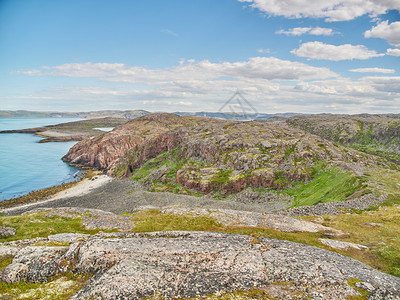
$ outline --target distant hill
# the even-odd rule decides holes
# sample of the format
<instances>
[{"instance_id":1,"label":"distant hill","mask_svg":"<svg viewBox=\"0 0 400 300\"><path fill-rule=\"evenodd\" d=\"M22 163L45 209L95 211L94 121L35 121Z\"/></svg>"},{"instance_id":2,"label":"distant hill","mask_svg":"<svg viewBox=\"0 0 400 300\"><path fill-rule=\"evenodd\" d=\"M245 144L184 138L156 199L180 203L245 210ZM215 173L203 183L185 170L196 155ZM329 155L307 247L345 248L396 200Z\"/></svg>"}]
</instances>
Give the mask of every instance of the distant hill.
<instances>
[{"instance_id":1,"label":"distant hill","mask_svg":"<svg viewBox=\"0 0 400 300\"><path fill-rule=\"evenodd\" d=\"M141 116L146 115L151 113L144 110L104 110L100 111L80 112L43 112L20 110L14 111L6 110L2 110L0 113L0 117L65 117L88 118L102 118L107 117L132 119Z\"/></svg>"},{"instance_id":2,"label":"distant hill","mask_svg":"<svg viewBox=\"0 0 400 300\"><path fill-rule=\"evenodd\" d=\"M224 119L235 120L257 120L268 119L272 117L288 118L299 115L303 115L302 114L296 113L287 113L269 114L265 113L249 114L227 113L221 112L174 112L174 114L182 116L202 117L206 116L207 117Z\"/></svg>"},{"instance_id":3,"label":"distant hill","mask_svg":"<svg viewBox=\"0 0 400 300\"><path fill-rule=\"evenodd\" d=\"M21 110L14 111L4 110L0 112L0 117L65 117L88 118L106 118L104 117L133 119L145 115L151 114L152 113L144 110L108 110L84 112L44 112ZM235 113L211 112L175 112L173 113L180 116L203 117L233 120L262 120L272 118L282 119L289 118L294 116L303 115L298 113L287 113L269 114L265 113L251 114L246 114L246 115Z\"/></svg>"}]
</instances>

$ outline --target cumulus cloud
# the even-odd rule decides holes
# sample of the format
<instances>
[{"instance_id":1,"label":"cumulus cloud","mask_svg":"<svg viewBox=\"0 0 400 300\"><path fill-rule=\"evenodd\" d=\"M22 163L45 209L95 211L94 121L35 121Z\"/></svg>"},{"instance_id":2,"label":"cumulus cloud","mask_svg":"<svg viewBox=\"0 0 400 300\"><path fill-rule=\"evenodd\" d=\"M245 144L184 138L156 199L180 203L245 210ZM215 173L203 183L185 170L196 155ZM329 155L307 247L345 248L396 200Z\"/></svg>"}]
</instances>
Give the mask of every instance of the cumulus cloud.
<instances>
[{"instance_id":1,"label":"cumulus cloud","mask_svg":"<svg viewBox=\"0 0 400 300\"><path fill-rule=\"evenodd\" d=\"M295 27L297 28L292 28L288 30L280 30L276 32L278 34L282 34L295 36L299 36L304 34L317 35L329 36L333 34L334 33L332 29L328 28L314 27L316 28L310 27Z\"/></svg>"},{"instance_id":2,"label":"cumulus cloud","mask_svg":"<svg viewBox=\"0 0 400 300\"><path fill-rule=\"evenodd\" d=\"M48 76L69 77L68 82L73 82L75 77L77 85L50 87L22 97L22 101L34 100L35 105L43 107L52 103L65 107L73 105L75 110L116 109L138 108L153 111L180 111L184 110L197 111L217 111L238 88L259 112L280 112L291 111L307 113L328 112L346 113L369 112L383 112L400 110L400 77L381 77L377 76L354 79L344 78L326 68L316 68L303 63L295 62L269 57L254 57L245 61L213 63L209 61L190 62L185 60L180 64L167 68L159 69L119 64L85 63L43 67L38 70L20 71L18 74L32 76ZM92 78L107 81L106 86L93 86Z\"/></svg>"},{"instance_id":3,"label":"cumulus cloud","mask_svg":"<svg viewBox=\"0 0 400 300\"><path fill-rule=\"evenodd\" d=\"M257 49L257 52L266 54L270 53L270 49L263 49L259 48L261 49Z\"/></svg>"},{"instance_id":4,"label":"cumulus cloud","mask_svg":"<svg viewBox=\"0 0 400 300\"><path fill-rule=\"evenodd\" d=\"M396 56L400 56L400 49L387 49L386 55L387 53L387 55Z\"/></svg>"},{"instance_id":5,"label":"cumulus cloud","mask_svg":"<svg viewBox=\"0 0 400 300\"><path fill-rule=\"evenodd\" d=\"M358 68L356 69L352 69L348 71L352 72L369 73L387 73L385 74L395 73L395 71L394 69L376 68Z\"/></svg>"},{"instance_id":6,"label":"cumulus cloud","mask_svg":"<svg viewBox=\"0 0 400 300\"><path fill-rule=\"evenodd\" d=\"M310 42L304 43L297 49L292 50L291 53L301 57L306 57L312 59L320 59L336 61L358 59L363 60L375 57L383 56L385 54L379 54L375 52L377 51L367 49L364 45L356 45L346 44L337 46L316 41L314 42Z\"/></svg>"},{"instance_id":7,"label":"cumulus cloud","mask_svg":"<svg viewBox=\"0 0 400 300\"><path fill-rule=\"evenodd\" d=\"M308 17L317 18L323 18L329 22L351 20L363 15L368 14L372 17L385 13L391 9L400 10L400 2L397 0L366 0L362 1L358 0L326 0L322 1L302 0L237 0L241 2L249 3L250 6L270 15L278 16L282 16L290 18L304 18Z\"/></svg>"},{"instance_id":8,"label":"cumulus cloud","mask_svg":"<svg viewBox=\"0 0 400 300\"><path fill-rule=\"evenodd\" d=\"M284 60L272 57L252 57L248 61L236 62L231 62L213 63L207 60L201 61L197 63L183 61L178 65L164 69L153 69L116 63L112 64L106 63L82 63L66 64L50 67L42 67L42 70L35 70L19 71L20 74L27 75L78 77L96 77L108 81L152 84L167 81L210 80L217 80L224 77L239 79L286 80L299 80L334 77L338 75L327 68L315 67L303 63Z\"/></svg>"},{"instance_id":9,"label":"cumulus cloud","mask_svg":"<svg viewBox=\"0 0 400 300\"><path fill-rule=\"evenodd\" d=\"M369 30L364 33L365 38L371 38L371 37L384 39L386 40L392 45L396 47L400 48L400 21L396 22L393 22L389 24L387 20L377 24L377 26L373 27Z\"/></svg>"}]
</instances>

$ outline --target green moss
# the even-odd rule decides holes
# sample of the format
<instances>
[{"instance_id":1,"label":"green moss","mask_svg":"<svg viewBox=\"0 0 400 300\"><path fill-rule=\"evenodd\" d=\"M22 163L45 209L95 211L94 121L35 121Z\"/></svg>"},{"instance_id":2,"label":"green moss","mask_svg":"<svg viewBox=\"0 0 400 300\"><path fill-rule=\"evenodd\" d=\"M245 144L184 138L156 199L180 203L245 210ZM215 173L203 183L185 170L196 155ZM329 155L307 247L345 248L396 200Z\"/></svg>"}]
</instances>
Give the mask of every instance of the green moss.
<instances>
[{"instance_id":1,"label":"green moss","mask_svg":"<svg viewBox=\"0 0 400 300\"><path fill-rule=\"evenodd\" d=\"M349 172L343 171L336 167L325 168L321 165L316 167L315 171L318 172L314 176L313 180L307 183L301 183L294 184L294 188L285 190L284 193L294 197L293 207L314 205L318 203L333 202L342 201L356 192L363 191L359 196L364 195L367 191L364 185L356 176Z\"/></svg>"},{"instance_id":2,"label":"green moss","mask_svg":"<svg viewBox=\"0 0 400 300\"><path fill-rule=\"evenodd\" d=\"M0 256L0 270L2 270L10 264L12 263L13 258L14 257L10 255L6 255L4 256Z\"/></svg>"},{"instance_id":3,"label":"green moss","mask_svg":"<svg viewBox=\"0 0 400 300\"><path fill-rule=\"evenodd\" d=\"M359 282L363 282L361 280L354 278L352 278L347 281L350 286L354 289L360 293L360 295L354 296L349 296L348 299L351 300L365 300L369 298L367 296L371 293L363 289L356 287L355 284Z\"/></svg>"},{"instance_id":4,"label":"green moss","mask_svg":"<svg viewBox=\"0 0 400 300\"><path fill-rule=\"evenodd\" d=\"M49 283L27 283L23 282L10 284L0 281L0 294L3 299L46 299L63 300L70 299L72 295L79 291L84 286L85 286L90 278L90 275L76 275L69 273L67 273L51 279ZM66 281L71 281L71 285L64 286L61 284Z\"/></svg>"},{"instance_id":5,"label":"green moss","mask_svg":"<svg viewBox=\"0 0 400 300\"><path fill-rule=\"evenodd\" d=\"M232 175L233 171L234 170L219 170L219 172L212 177L211 180L212 181L216 183L221 184L221 185L226 183L229 182L230 176Z\"/></svg>"}]
</instances>

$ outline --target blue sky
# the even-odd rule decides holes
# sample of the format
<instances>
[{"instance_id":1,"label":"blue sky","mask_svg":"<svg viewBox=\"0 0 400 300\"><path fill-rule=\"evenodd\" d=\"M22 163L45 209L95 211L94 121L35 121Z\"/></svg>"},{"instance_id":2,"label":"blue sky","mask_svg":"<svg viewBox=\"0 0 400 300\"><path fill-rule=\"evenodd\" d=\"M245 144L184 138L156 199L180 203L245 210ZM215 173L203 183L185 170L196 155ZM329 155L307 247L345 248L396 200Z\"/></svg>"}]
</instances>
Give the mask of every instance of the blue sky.
<instances>
[{"instance_id":1,"label":"blue sky","mask_svg":"<svg viewBox=\"0 0 400 300\"><path fill-rule=\"evenodd\" d=\"M21 109L45 111L83 111L107 109L145 109L151 111L217 111L238 88L246 98L259 112L344 113L369 113L400 112L400 2L396 0L328 0L320 2L299 0L155 0L151 1L125 0L70 0L66 1L42 0L0 0L0 109L16 110Z\"/></svg>"}]
</instances>

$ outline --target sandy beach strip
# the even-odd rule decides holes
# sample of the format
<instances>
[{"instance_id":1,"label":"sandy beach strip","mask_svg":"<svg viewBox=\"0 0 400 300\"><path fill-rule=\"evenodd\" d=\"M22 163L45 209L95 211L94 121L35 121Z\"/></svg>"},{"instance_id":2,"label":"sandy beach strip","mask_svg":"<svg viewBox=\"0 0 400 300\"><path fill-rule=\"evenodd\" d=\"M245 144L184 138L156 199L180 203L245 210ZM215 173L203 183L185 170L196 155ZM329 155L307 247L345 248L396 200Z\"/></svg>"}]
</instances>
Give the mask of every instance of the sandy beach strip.
<instances>
[{"instance_id":1,"label":"sandy beach strip","mask_svg":"<svg viewBox=\"0 0 400 300\"><path fill-rule=\"evenodd\" d=\"M33 207L39 205L63 199L74 197L79 197L85 195L89 193L93 190L99 187L112 181L113 178L106 175L99 175L92 178L86 178L80 182L76 185L66 190L60 192L49 198L45 200L16 206L16 207L1 209L0 212L5 213L21 209L21 208L25 209L29 209L29 207Z\"/></svg>"}]
</instances>

